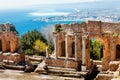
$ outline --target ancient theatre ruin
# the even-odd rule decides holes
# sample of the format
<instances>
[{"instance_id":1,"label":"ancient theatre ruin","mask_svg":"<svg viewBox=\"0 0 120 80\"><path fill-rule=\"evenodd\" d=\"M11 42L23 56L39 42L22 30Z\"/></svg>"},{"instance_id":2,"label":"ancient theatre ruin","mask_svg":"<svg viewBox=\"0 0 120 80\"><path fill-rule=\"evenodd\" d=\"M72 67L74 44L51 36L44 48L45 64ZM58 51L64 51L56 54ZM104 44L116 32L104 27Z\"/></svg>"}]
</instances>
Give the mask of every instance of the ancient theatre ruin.
<instances>
[{"instance_id":1,"label":"ancient theatre ruin","mask_svg":"<svg viewBox=\"0 0 120 80\"><path fill-rule=\"evenodd\" d=\"M76 23L68 25L68 24L61 25L57 25L55 26L55 30L53 31L54 43L54 56L47 56L46 60L45 61L48 66L58 67L67 68L73 68L78 70L81 69L81 66L85 66L87 70L90 66L90 40L91 38L95 38L100 40L104 43L103 52L102 69L102 70L106 70L110 67L108 66L111 61L117 61L115 60L120 59L120 49L119 51L120 45L120 23L113 23L97 21L89 21L87 22L83 22L80 24ZM57 29L61 29L59 30L57 32Z\"/></svg>"}]
</instances>

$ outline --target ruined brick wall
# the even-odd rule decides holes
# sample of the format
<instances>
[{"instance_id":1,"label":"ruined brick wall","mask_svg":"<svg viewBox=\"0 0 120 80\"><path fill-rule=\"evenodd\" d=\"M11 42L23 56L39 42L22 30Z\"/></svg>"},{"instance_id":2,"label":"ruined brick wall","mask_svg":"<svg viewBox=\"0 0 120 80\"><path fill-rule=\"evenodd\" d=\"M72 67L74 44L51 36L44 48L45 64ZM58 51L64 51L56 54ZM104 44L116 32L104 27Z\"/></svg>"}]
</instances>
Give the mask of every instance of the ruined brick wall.
<instances>
[{"instance_id":1,"label":"ruined brick wall","mask_svg":"<svg viewBox=\"0 0 120 80\"><path fill-rule=\"evenodd\" d=\"M6 33L3 33L2 36L2 51L5 52L10 52L10 35L7 31Z\"/></svg>"},{"instance_id":2,"label":"ruined brick wall","mask_svg":"<svg viewBox=\"0 0 120 80\"><path fill-rule=\"evenodd\" d=\"M5 33L1 33L0 36L0 49L4 52L12 52L13 53L17 51L19 46L19 38L17 34L18 33L10 32L3 32Z\"/></svg>"},{"instance_id":3,"label":"ruined brick wall","mask_svg":"<svg viewBox=\"0 0 120 80\"><path fill-rule=\"evenodd\" d=\"M61 56L62 53L61 44L64 40L65 42L65 35L68 34L69 30L72 31L72 35L68 35L71 36L68 41L70 41L68 45L68 48L69 56L70 58L72 51L72 47L71 45L75 40L74 36L75 37L74 33L79 32L80 32L81 37L82 36L85 34L83 33L88 33L89 37L89 39L94 38L96 38L100 40L104 43L104 49L103 62L103 66L104 70L108 69L108 65L111 60L116 60L116 45L119 44L120 46L120 23L111 23L107 22L95 21L87 21L89 22L84 22L80 24L76 23L68 25L68 24L61 25L61 26L63 29L64 30L58 33L55 34L59 34L59 37L58 42L59 46L56 48L58 48L58 52ZM79 53L77 53L81 55L78 55L80 60L81 60L81 56L83 56ZM87 51L88 52L90 52L90 46ZM87 59L88 65L90 61L90 60ZM78 42L82 43L81 41L83 40L80 38L80 41ZM78 48L82 47L82 45L79 45ZM90 57L90 55L87 55L87 57ZM108 34L109 32L109 36ZM73 41L72 39L73 37Z\"/></svg>"},{"instance_id":4,"label":"ruined brick wall","mask_svg":"<svg viewBox=\"0 0 120 80\"><path fill-rule=\"evenodd\" d=\"M120 23L112 23L106 22L102 22L101 26L102 28L102 32L109 31L111 31L113 33L119 33L120 35Z\"/></svg>"},{"instance_id":5,"label":"ruined brick wall","mask_svg":"<svg viewBox=\"0 0 120 80\"><path fill-rule=\"evenodd\" d=\"M17 34L15 33L11 33L10 46L10 52L14 53L15 52L18 50L19 46L19 38Z\"/></svg>"},{"instance_id":6,"label":"ruined brick wall","mask_svg":"<svg viewBox=\"0 0 120 80\"><path fill-rule=\"evenodd\" d=\"M70 25L67 24L61 25L65 32L66 31L69 29L72 29L73 32L82 32L87 30L87 23L83 22L79 24L79 23L70 24Z\"/></svg>"},{"instance_id":7,"label":"ruined brick wall","mask_svg":"<svg viewBox=\"0 0 120 80\"><path fill-rule=\"evenodd\" d=\"M4 60L8 60L9 61L10 60L15 62L16 63L20 62L21 61L25 60L25 54L23 53L15 53L19 51L18 50L20 47L19 41L19 37L18 37L17 33L13 32L5 32L3 33L0 34L1 45L0 43L1 47L1 51L4 53L0 54L0 61Z\"/></svg>"},{"instance_id":8,"label":"ruined brick wall","mask_svg":"<svg viewBox=\"0 0 120 80\"><path fill-rule=\"evenodd\" d=\"M4 54L0 54L0 61L4 60L13 61L16 63L20 63L18 62L25 60L25 54L23 53L17 53L17 56L16 53L10 53L9 55L5 55L8 53L2 53Z\"/></svg>"},{"instance_id":9,"label":"ruined brick wall","mask_svg":"<svg viewBox=\"0 0 120 80\"><path fill-rule=\"evenodd\" d=\"M100 36L101 34L101 21L88 21L87 29L87 33L88 32L90 36Z\"/></svg>"},{"instance_id":10,"label":"ruined brick wall","mask_svg":"<svg viewBox=\"0 0 120 80\"><path fill-rule=\"evenodd\" d=\"M79 69L81 64L81 61L77 62L79 61L70 60L58 59L57 60L53 59L46 59L45 62L48 66L60 67L64 68L68 68Z\"/></svg>"},{"instance_id":11,"label":"ruined brick wall","mask_svg":"<svg viewBox=\"0 0 120 80\"><path fill-rule=\"evenodd\" d=\"M90 36L96 35L98 35L96 36L101 35L101 33L108 31L111 31L112 33L116 33L120 34L120 23L111 23L107 22L95 21L90 21L86 22L83 22L79 24L80 23L68 24L64 24L60 26L64 29L65 33L68 29L72 29L74 33L75 32L84 32L82 31L86 32L89 32Z\"/></svg>"},{"instance_id":12,"label":"ruined brick wall","mask_svg":"<svg viewBox=\"0 0 120 80\"><path fill-rule=\"evenodd\" d=\"M17 63L21 61L25 60L25 55L22 51L21 46L20 48L19 37L16 30L14 25L12 24L6 23L8 24L0 24L0 53L1 51L0 56L0 61L6 60L11 61L9 60L16 62Z\"/></svg>"},{"instance_id":13,"label":"ruined brick wall","mask_svg":"<svg viewBox=\"0 0 120 80\"><path fill-rule=\"evenodd\" d=\"M2 51L2 33L0 31L0 51Z\"/></svg>"}]
</instances>

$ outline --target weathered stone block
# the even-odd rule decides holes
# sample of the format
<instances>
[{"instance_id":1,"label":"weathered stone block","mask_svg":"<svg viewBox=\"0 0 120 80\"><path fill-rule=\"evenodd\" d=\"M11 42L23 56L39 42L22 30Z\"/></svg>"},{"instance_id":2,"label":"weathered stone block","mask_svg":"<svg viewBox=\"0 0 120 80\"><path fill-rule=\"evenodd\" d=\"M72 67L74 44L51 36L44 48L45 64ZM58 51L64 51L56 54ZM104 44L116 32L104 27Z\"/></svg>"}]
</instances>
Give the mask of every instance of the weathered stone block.
<instances>
[{"instance_id":1,"label":"weathered stone block","mask_svg":"<svg viewBox=\"0 0 120 80\"><path fill-rule=\"evenodd\" d=\"M114 62L110 62L109 65L109 70L112 71L116 71L118 68L120 63L118 62L112 61Z\"/></svg>"},{"instance_id":2,"label":"weathered stone block","mask_svg":"<svg viewBox=\"0 0 120 80\"><path fill-rule=\"evenodd\" d=\"M95 79L98 80L110 80L114 77L113 76L112 74L98 74L97 78Z\"/></svg>"},{"instance_id":3,"label":"weathered stone block","mask_svg":"<svg viewBox=\"0 0 120 80\"><path fill-rule=\"evenodd\" d=\"M48 66L58 67L69 68L78 69L81 65L81 61L68 60L62 59L56 59L58 60L53 59L49 58L51 59L46 59L45 62Z\"/></svg>"}]
</instances>

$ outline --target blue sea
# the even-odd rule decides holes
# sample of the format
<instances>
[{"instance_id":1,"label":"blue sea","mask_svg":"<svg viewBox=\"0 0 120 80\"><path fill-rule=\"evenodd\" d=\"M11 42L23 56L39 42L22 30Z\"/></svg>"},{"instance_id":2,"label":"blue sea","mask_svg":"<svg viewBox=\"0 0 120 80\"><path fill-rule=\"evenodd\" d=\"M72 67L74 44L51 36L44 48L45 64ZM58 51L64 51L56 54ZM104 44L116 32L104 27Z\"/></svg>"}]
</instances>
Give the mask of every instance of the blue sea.
<instances>
[{"instance_id":1,"label":"blue sea","mask_svg":"<svg viewBox=\"0 0 120 80\"><path fill-rule=\"evenodd\" d=\"M29 31L33 30L34 29L38 29L36 30L43 31L41 30L43 27L54 26L54 25L59 23L62 24L70 24L76 22L71 20L67 21L47 21L49 22L44 21L34 20L34 19L43 17L43 16L38 16L40 17L36 16L32 16L28 14L30 11L24 11L20 10L22 11L18 10L20 11L8 11L0 12L0 24L6 23L10 23L14 24L16 28L19 33L20 36L28 32ZM81 20L77 22L79 23L83 21L81 21ZM45 16L44 17L48 17L49 16ZM50 15L49 17L51 17Z\"/></svg>"}]
</instances>

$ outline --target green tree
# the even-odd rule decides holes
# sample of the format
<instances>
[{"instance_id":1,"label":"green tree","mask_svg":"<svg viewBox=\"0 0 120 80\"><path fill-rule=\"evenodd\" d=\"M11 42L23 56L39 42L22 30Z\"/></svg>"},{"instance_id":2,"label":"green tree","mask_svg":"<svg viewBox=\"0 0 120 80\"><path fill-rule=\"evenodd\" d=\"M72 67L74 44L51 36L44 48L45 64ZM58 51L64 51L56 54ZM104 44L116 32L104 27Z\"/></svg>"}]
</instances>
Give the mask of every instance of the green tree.
<instances>
[{"instance_id":1,"label":"green tree","mask_svg":"<svg viewBox=\"0 0 120 80\"><path fill-rule=\"evenodd\" d=\"M11 28L10 26L10 31L16 32L18 35L18 32L15 27L16 26L12 26Z\"/></svg>"},{"instance_id":2,"label":"green tree","mask_svg":"<svg viewBox=\"0 0 120 80\"><path fill-rule=\"evenodd\" d=\"M33 48L35 49L38 55L41 55L39 54L44 55L45 55L47 44L38 39L38 40L35 41L34 44Z\"/></svg>"},{"instance_id":3,"label":"green tree","mask_svg":"<svg viewBox=\"0 0 120 80\"><path fill-rule=\"evenodd\" d=\"M91 45L90 52L91 58L95 60L101 60L101 59L103 56L103 43L101 41L94 39L91 40L91 44L90 47Z\"/></svg>"},{"instance_id":4,"label":"green tree","mask_svg":"<svg viewBox=\"0 0 120 80\"><path fill-rule=\"evenodd\" d=\"M39 39L40 40L44 43L47 43L47 41L44 35L38 31L36 30L32 30L34 31L29 31L25 34L22 35L20 41L22 47L25 52L27 52L25 51L29 49L34 51L34 50L33 46L35 41Z\"/></svg>"}]
</instances>

